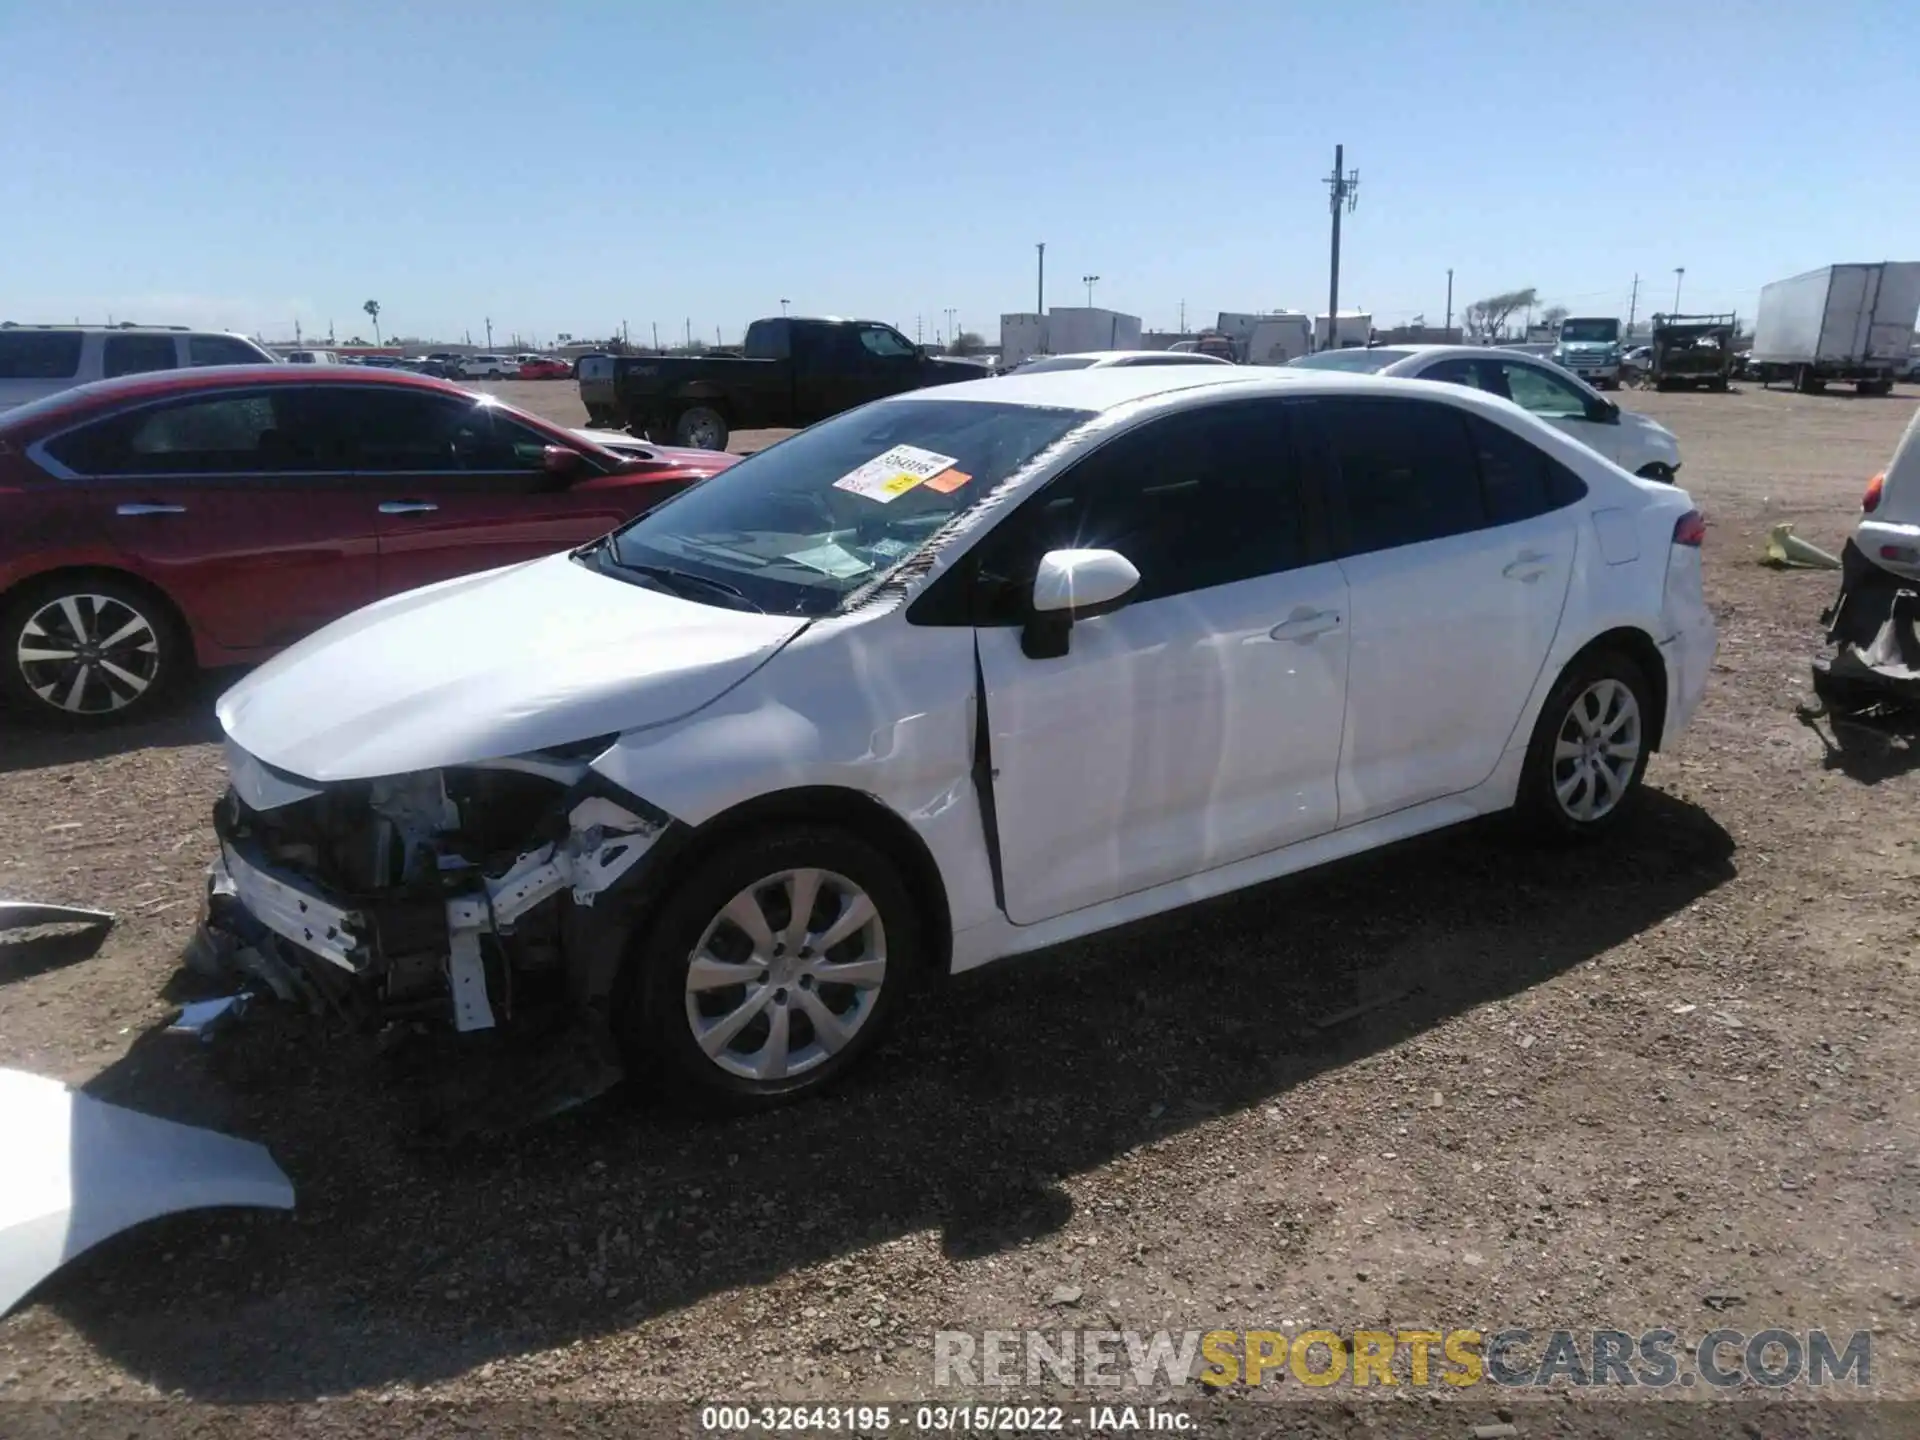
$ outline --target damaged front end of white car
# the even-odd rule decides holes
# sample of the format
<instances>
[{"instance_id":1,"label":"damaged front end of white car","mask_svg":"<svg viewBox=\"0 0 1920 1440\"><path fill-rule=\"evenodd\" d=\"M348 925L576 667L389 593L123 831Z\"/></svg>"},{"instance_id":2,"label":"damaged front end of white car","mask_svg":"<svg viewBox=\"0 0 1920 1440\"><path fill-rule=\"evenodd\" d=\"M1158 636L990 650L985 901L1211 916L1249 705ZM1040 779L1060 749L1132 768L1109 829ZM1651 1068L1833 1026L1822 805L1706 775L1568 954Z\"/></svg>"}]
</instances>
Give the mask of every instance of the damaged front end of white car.
<instances>
[{"instance_id":1,"label":"damaged front end of white car","mask_svg":"<svg viewBox=\"0 0 1920 1440\"><path fill-rule=\"evenodd\" d=\"M610 1016L622 956L643 901L641 862L674 827L670 816L605 782L586 761L609 743L605 738L554 750L390 777L312 785L275 773L230 744L231 786L214 811L220 853L209 868L206 916L192 951L195 964L375 1029L419 1021L468 1033L531 1023L560 1034L572 1052L563 1093L526 1097L535 1112L551 1112L611 1087L623 1074Z\"/></svg>"}]
</instances>

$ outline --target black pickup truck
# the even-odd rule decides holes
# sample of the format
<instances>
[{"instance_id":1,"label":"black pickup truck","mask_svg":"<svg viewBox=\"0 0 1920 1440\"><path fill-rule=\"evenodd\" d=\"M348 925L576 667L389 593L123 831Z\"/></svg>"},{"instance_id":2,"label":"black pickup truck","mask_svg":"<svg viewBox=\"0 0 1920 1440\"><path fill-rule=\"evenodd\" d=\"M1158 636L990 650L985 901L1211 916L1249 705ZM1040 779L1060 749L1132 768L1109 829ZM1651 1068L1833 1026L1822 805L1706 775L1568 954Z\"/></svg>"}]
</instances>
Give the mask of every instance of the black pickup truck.
<instances>
[{"instance_id":1,"label":"black pickup truck","mask_svg":"<svg viewBox=\"0 0 1920 1440\"><path fill-rule=\"evenodd\" d=\"M594 427L625 429L658 443L724 450L732 430L803 427L873 399L925 386L987 377L991 372L979 363L933 358L890 326L870 321L776 317L755 321L747 328L743 357L587 355L578 363L579 392Z\"/></svg>"}]
</instances>

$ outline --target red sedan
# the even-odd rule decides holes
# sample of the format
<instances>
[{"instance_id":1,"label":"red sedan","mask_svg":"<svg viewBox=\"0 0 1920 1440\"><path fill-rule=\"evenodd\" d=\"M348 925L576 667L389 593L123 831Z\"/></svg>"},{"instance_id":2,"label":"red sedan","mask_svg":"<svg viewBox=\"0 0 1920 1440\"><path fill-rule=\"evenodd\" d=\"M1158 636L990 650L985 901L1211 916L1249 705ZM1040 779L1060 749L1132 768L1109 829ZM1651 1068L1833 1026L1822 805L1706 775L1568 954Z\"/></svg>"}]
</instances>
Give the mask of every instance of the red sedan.
<instances>
[{"instance_id":1,"label":"red sedan","mask_svg":"<svg viewBox=\"0 0 1920 1440\"><path fill-rule=\"evenodd\" d=\"M569 548L600 535L735 461L728 454L647 446L620 454L514 407L428 377L361 367L260 365L157 372L88 384L0 414L0 694L14 711L80 724L126 718L149 709L187 668L255 662L362 605L394 593Z\"/></svg>"},{"instance_id":2,"label":"red sedan","mask_svg":"<svg viewBox=\"0 0 1920 1440\"><path fill-rule=\"evenodd\" d=\"M573 369L568 362L550 358L539 358L522 362L517 373L517 378L523 380L562 379L570 378Z\"/></svg>"}]
</instances>

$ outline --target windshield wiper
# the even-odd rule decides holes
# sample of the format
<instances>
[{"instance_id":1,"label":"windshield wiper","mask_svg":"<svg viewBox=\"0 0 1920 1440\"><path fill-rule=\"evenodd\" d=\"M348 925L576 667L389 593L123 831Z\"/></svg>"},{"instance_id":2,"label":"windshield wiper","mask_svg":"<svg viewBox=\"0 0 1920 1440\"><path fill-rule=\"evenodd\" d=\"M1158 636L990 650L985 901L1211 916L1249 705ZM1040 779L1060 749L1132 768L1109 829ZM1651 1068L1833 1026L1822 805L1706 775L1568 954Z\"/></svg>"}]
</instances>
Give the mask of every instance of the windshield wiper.
<instances>
[{"instance_id":1,"label":"windshield wiper","mask_svg":"<svg viewBox=\"0 0 1920 1440\"><path fill-rule=\"evenodd\" d=\"M687 586L700 587L719 592L738 602L741 607L765 614L764 609L747 598L741 590L727 583L670 567L624 562L616 559L610 549L605 558L614 568L644 576L683 596Z\"/></svg>"}]
</instances>

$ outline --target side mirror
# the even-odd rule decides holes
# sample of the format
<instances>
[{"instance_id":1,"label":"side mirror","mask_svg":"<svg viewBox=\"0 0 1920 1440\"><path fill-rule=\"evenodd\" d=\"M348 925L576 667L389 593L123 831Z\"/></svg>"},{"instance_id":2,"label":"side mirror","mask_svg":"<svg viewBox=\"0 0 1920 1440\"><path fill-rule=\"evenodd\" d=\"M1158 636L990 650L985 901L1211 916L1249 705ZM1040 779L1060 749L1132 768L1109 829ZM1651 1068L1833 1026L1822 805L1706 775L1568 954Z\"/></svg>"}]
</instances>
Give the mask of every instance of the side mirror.
<instances>
[{"instance_id":1,"label":"side mirror","mask_svg":"<svg viewBox=\"0 0 1920 1440\"><path fill-rule=\"evenodd\" d=\"M556 445L549 445L543 448L542 468L546 475L559 482L571 481L580 471L584 461L580 453L568 447Z\"/></svg>"},{"instance_id":2,"label":"side mirror","mask_svg":"<svg viewBox=\"0 0 1920 1440\"><path fill-rule=\"evenodd\" d=\"M1115 551L1100 549L1067 549L1048 552L1041 558L1033 586L1031 601L1032 614L1023 633L1022 648L1029 659L1057 658L1068 653L1068 636L1074 622L1117 611L1139 584L1140 574L1130 561Z\"/></svg>"},{"instance_id":3,"label":"side mirror","mask_svg":"<svg viewBox=\"0 0 1920 1440\"><path fill-rule=\"evenodd\" d=\"M1620 414L1619 407L1613 403L1604 399L1597 399L1589 402L1588 411L1588 419L1597 423L1617 423Z\"/></svg>"}]
</instances>

